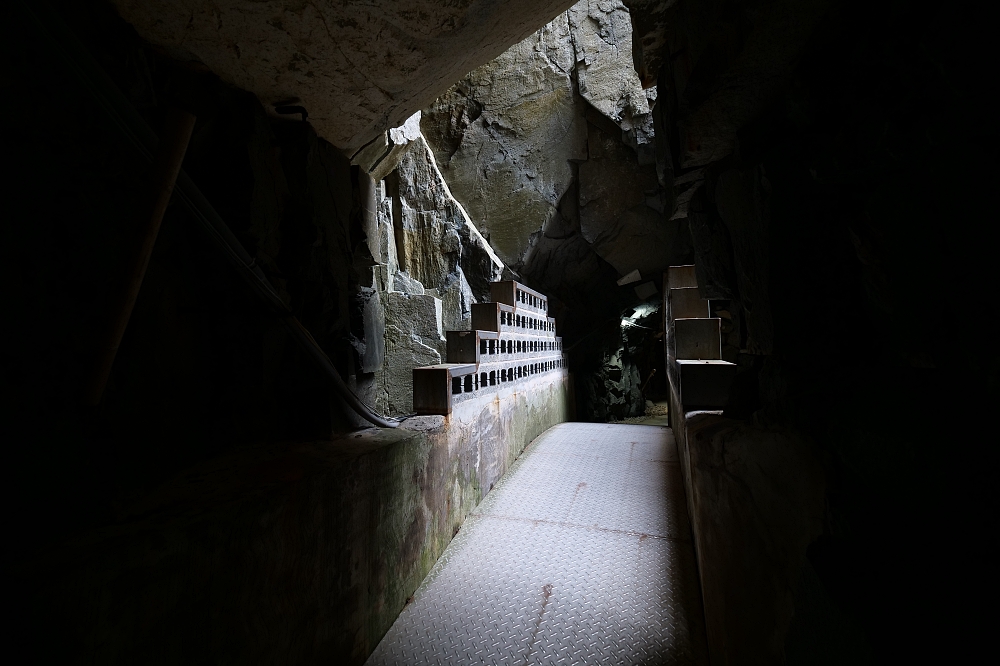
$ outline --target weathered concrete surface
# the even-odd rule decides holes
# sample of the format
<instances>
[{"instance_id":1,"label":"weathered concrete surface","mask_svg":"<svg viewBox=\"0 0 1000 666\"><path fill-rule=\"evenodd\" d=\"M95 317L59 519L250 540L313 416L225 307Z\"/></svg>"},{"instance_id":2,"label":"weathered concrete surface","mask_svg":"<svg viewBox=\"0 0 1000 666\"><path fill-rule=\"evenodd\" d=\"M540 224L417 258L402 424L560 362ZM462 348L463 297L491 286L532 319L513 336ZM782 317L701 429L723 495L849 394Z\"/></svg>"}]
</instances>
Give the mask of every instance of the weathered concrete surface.
<instances>
[{"instance_id":1,"label":"weathered concrete surface","mask_svg":"<svg viewBox=\"0 0 1000 666\"><path fill-rule=\"evenodd\" d=\"M568 377L564 371L549 373L482 400L465 401L451 418L421 417L397 430L370 429L334 440L270 446L222 456L191 468L126 510L117 525L90 532L43 555L25 576L41 589L34 620L47 628L47 644L34 647L41 661L73 664L84 654L88 663L316 663L359 664L367 657L468 515L533 437L567 418Z\"/></svg>"},{"instance_id":2,"label":"weathered concrete surface","mask_svg":"<svg viewBox=\"0 0 1000 666\"><path fill-rule=\"evenodd\" d=\"M564 370L553 370L526 380L520 380L511 388L502 387L494 394L457 403L449 420L449 440L455 446L472 446L476 451L476 468L479 487L483 495L492 488L527 443L553 425L571 419L569 396L571 390L568 373Z\"/></svg>"},{"instance_id":3,"label":"weathered concrete surface","mask_svg":"<svg viewBox=\"0 0 1000 666\"><path fill-rule=\"evenodd\" d=\"M385 0L370 2L300 2L276 0L248 3L231 0L182 0L116 0L119 11L147 40L170 51L177 59L200 61L223 79L258 96L265 106L290 102L304 106L319 135L352 154L389 127L397 126L474 68L495 57L571 5L567 0L514 0L510 2L471 0L443 4L424 0L402 3Z\"/></svg>"},{"instance_id":4,"label":"weathered concrete surface","mask_svg":"<svg viewBox=\"0 0 1000 666\"><path fill-rule=\"evenodd\" d=\"M796 594L808 547L823 531L826 506L826 479L817 447L808 437L794 430L762 427L709 412L683 413L675 399L671 399L671 423L677 442L685 481L700 572L711 664L771 664L784 662L785 641L795 610Z\"/></svg>"}]
</instances>

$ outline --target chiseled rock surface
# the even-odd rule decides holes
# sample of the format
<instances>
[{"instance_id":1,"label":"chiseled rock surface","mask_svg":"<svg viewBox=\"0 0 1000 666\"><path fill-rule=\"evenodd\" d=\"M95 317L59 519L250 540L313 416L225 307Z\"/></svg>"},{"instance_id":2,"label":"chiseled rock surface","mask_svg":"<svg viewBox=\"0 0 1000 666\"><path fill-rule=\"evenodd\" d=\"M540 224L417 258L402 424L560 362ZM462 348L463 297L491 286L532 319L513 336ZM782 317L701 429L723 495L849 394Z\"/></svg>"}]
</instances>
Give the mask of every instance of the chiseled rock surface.
<instances>
[{"instance_id":1,"label":"chiseled rock surface","mask_svg":"<svg viewBox=\"0 0 1000 666\"><path fill-rule=\"evenodd\" d=\"M399 220L393 220L396 242L402 242L403 247L396 247L397 260L401 268L421 283L427 292L441 298L444 304L444 325L446 330L466 330L471 316L471 303L488 299L489 283L500 278L504 266L474 225L461 205L453 197L435 162L433 155L422 136L410 143L395 171L398 187Z\"/></svg>"},{"instance_id":2,"label":"chiseled rock surface","mask_svg":"<svg viewBox=\"0 0 1000 666\"><path fill-rule=\"evenodd\" d=\"M266 106L290 102L304 106L319 134L351 155L386 129L398 125L447 89L452 83L522 39L572 4L566 0L461 0L445 3L426 0L399 2L391 0L343 1L264 0L250 3L237 0L114 0L119 12L146 39L182 60L199 60L226 81L256 94Z\"/></svg>"},{"instance_id":3,"label":"chiseled rock surface","mask_svg":"<svg viewBox=\"0 0 1000 666\"><path fill-rule=\"evenodd\" d=\"M653 160L653 118L650 108L656 90L644 91L632 62L632 34L628 11L619 0L582 0L539 31L464 78L423 113L421 127L453 191L508 266L535 276L547 272L531 266L531 256L542 237L559 236L572 256L579 257L579 248L566 235L564 227L577 225L575 201L568 216L564 198L580 196L581 220L589 225L583 234L596 253L623 274L637 268L654 275L670 261L673 224L662 222L665 198L660 193ZM604 139L618 145L607 149L594 144L594 124L603 127ZM560 266L551 241L545 244L545 266ZM540 287L563 280L553 276L536 282ZM571 188L577 179L578 166L580 189Z\"/></svg>"},{"instance_id":4,"label":"chiseled rock surface","mask_svg":"<svg viewBox=\"0 0 1000 666\"><path fill-rule=\"evenodd\" d=\"M452 190L507 264L518 264L527 246L528 239L551 218L574 177L571 161L586 159L585 103L575 93L572 78L575 60L568 18L565 13L539 31L464 78L423 113L422 129Z\"/></svg>"},{"instance_id":5,"label":"chiseled rock surface","mask_svg":"<svg viewBox=\"0 0 1000 666\"><path fill-rule=\"evenodd\" d=\"M393 291L385 294L385 361L376 376L377 394L377 405L392 415L412 413L412 368L442 363L445 346L442 324L442 301L432 295L413 295Z\"/></svg>"},{"instance_id":6,"label":"chiseled rock surface","mask_svg":"<svg viewBox=\"0 0 1000 666\"><path fill-rule=\"evenodd\" d=\"M687 243L679 223L665 219L655 166L640 164L635 154L618 139L591 125L589 135L589 160L579 166L579 214L580 232L597 253L623 276L638 268L643 278L656 278L674 258L680 256Z\"/></svg>"},{"instance_id":7,"label":"chiseled rock surface","mask_svg":"<svg viewBox=\"0 0 1000 666\"><path fill-rule=\"evenodd\" d=\"M633 290L622 291L615 283L618 278L638 269L645 278L655 278L691 248L684 220L672 220L674 200L658 177L653 139L655 89L644 90L634 66L632 28L628 10L619 0L581 0L565 13L488 64L472 72L422 112L421 129L451 190L507 265L527 283L548 294L561 305L563 331L588 331L611 320L617 322L621 311L635 305ZM593 377L578 384L582 412L596 418L633 416L643 406L635 366L623 350L619 332L608 328L607 337L588 338L578 355L596 359Z\"/></svg>"},{"instance_id":8,"label":"chiseled rock surface","mask_svg":"<svg viewBox=\"0 0 1000 666\"><path fill-rule=\"evenodd\" d=\"M573 38L580 94L600 112L620 125L624 131L638 135L638 143L651 144L653 136L649 99L642 86L634 66L632 54L632 25L628 9L618 0L580 0L567 13Z\"/></svg>"},{"instance_id":9,"label":"chiseled rock surface","mask_svg":"<svg viewBox=\"0 0 1000 666\"><path fill-rule=\"evenodd\" d=\"M599 372L590 373L582 384L584 395L583 399L593 410L592 417L598 420L621 419L639 414L643 408L643 397L640 388L641 380L637 367L623 345L615 349L604 349L602 363Z\"/></svg>"},{"instance_id":10,"label":"chiseled rock surface","mask_svg":"<svg viewBox=\"0 0 1000 666\"><path fill-rule=\"evenodd\" d=\"M765 0L750 6L738 3L655 0L629 0L637 8L633 14L642 45L639 61L662 64L661 81L676 99L677 115L668 122L676 126L678 142L672 146L682 169L695 168L724 158L734 151L738 131L759 116L778 96L791 79L798 58L815 36L816 27L834 4L831 0ZM646 67L641 66L647 79L655 74Z\"/></svg>"},{"instance_id":11,"label":"chiseled rock surface","mask_svg":"<svg viewBox=\"0 0 1000 666\"><path fill-rule=\"evenodd\" d=\"M468 330L471 314L471 304L488 298L489 283L500 278L504 267L450 192L436 165L434 157L420 133L416 114L405 126L388 131L395 150L402 145L402 149L394 158L398 164L387 180L372 184L372 198L368 203L368 246L375 261L373 290L378 293L385 324L383 337L374 343L384 347L383 362L378 368L364 367L365 372L374 372L373 388L375 405L389 415L412 413L412 368L440 363L446 360L444 330Z\"/></svg>"},{"instance_id":12,"label":"chiseled rock surface","mask_svg":"<svg viewBox=\"0 0 1000 666\"><path fill-rule=\"evenodd\" d=\"M655 85L665 57L670 57L666 47L670 22L673 18L678 0L624 0L631 16L633 29L633 44L639 48L633 50L632 55L636 70L644 86Z\"/></svg>"}]
</instances>

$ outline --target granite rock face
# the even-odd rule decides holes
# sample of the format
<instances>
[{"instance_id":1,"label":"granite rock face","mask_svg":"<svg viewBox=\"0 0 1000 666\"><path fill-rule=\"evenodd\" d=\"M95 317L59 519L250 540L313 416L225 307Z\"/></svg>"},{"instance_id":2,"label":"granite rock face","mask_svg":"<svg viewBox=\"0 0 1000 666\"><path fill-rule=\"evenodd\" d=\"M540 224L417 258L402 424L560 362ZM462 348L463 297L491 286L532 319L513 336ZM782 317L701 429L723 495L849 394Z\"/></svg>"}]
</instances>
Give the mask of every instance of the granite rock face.
<instances>
[{"instance_id":1,"label":"granite rock face","mask_svg":"<svg viewBox=\"0 0 1000 666\"><path fill-rule=\"evenodd\" d=\"M659 13L653 0L629 0L644 60L659 59L656 138L658 169L690 223L700 286L731 315L723 354L736 352L738 371L725 416L755 424L721 423L690 449L702 458L701 507L694 507L712 540L702 567L710 643L722 652L712 663L863 663L960 660L959 651L973 655L984 636L970 593L993 569L981 524L987 504L972 497L990 482L973 478L994 450L982 447L979 420L952 418L939 407L944 386L948 405L990 405L997 388L995 347L956 356L976 334L964 314L993 299L992 244L981 244L980 219L995 207L985 183L994 178L996 162L984 147L997 133L985 87L991 22L976 20L973 3L959 11L886 3L867 4L862 21L851 4L833 1L726 3L681 0ZM809 619L809 603L796 598L789 638L808 636L810 652L795 657L780 633L787 624L799 568L856 623L875 656L836 658L850 631L835 631L830 651L815 638L834 624L827 615ZM795 453L810 437L820 449L830 484L824 510L813 497L808 520L788 521L808 505L776 482L812 478L810 494L822 480L793 467ZM931 510L949 516L949 537L930 541L916 536ZM915 318L928 303L939 304L933 317ZM712 596L730 595L710 610Z\"/></svg>"},{"instance_id":2,"label":"granite rock face","mask_svg":"<svg viewBox=\"0 0 1000 666\"><path fill-rule=\"evenodd\" d=\"M542 29L466 77L423 112L421 126L454 193L507 264L515 270L528 270L533 245L550 223L560 227L558 208L577 180L582 185L567 196L580 197L580 206L602 197L602 205L591 206L589 244L599 240L593 249L624 275L638 266L610 259L620 252L614 237L643 236L643 269L656 274L670 256L670 223L650 234L647 223L662 220L665 198L659 193L653 157L653 117L650 106L655 99L655 89L644 91L632 63L632 33L628 10L619 1L602 2L582 0ZM601 149L592 134L596 125L621 149ZM588 171L585 166L596 152L603 164ZM623 216L616 215L619 209L629 209Z\"/></svg>"},{"instance_id":3,"label":"granite rock face","mask_svg":"<svg viewBox=\"0 0 1000 666\"><path fill-rule=\"evenodd\" d=\"M517 264L522 258L531 234L538 231L552 215L573 179L572 162L586 159L586 127L583 102L575 93L572 77L575 61L568 18L565 14L460 81L423 113L422 128L454 193L463 204L507 264Z\"/></svg>"},{"instance_id":4,"label":"granite rock face","mask_svg":"<svg viewBox=\"0 0 1000 666\"><path fill-rule=\"evenodd\" d=\"M597 253L623 276L637 269L644 278L657 278L671 259L678 256L688 243L680 234L682 227L678 222L665 219L662 196L654 166L640 164L634 152L619 140L591 124L588 141L589 160L579 166L579 210L580 232Z\"/></svg>"},{"instance_id":5,"label":"granite rock face","mask_svg":"<svg viewBox=\"0 0 1000 666\"><path fill-rule=\"evenodd\" d=\"M618 325L622 312L637 304L634 290L617 288L617 279L638 269L644 282L658 281L666 266L684 261L692 250L685 220L673 218L677 199L672 192L672 170L659 165L654 140L656 88L645 89L634 65L632 22L627 8L619 0L581 0L565 13L494 60L472 72L421 112L421 128L452 191L506 264L526 283L549 294L561 308L560 330L571 340L577 335L589 336L579 356L609 361L579 367L580 414L598 419L636 415L643 408L638 379L631 381L635 366L614 351L623 345ZM608 379L624 373L625 379Z\"/></svg>"},{"instance_id":6,"label":"granite rock face","mask_svg":"<svg viewBox=\"0 0 1000 666\"><path fill-rule=\"evenodd\" d=\"M632 56L635 69L643 86L648 87L655 84L662 66L670 21L673 17L678 0L624 0L631 16L633 29L633 45Z\"/></svg>"},{"instance_id":7,"label":"granite rock face","mask_svg":"<svg viewBox=\"0 0 1000 666\"><path fill-rule=\"evenodd\" d=\"M412 368L442 363L445 339L442 324L442 301L432 295L413 295L394 291L384 292L385 312L385 360L376 377L379 390L377 404L393 415L412 413Z\"/></svg>"},{"instance_id":8,"label":"granite rock face","mask_svg":"<svg viewBox=\"0 0 1000 666\"><path fill-rule=\"evenodd\" d=\"M499 279L503 269L503 264L472 222L461 205L454 199L435 162L434 156L423 138L418 136L403 156L394 174L397 188L399 219L393 219L397 261L410 276L420 282L426 290L444 301L444 323L447 330L466 330L471 314L471 303L488 298L490 282Z\"/></svg>"},{"instance_id":9,"label":"granite rock face","mask_svg":"<svg viewBox=\"0 0 1000 666\"><path fill-rule=\"evenodd\" d=\"M590 416L595 420L617 420L640 414L643 408L642 394L639 390L641 379L637 368L627 353L624 345L620 344L616 347L605 348L602 363L598 372L589 373L584 382L585 403L594 411Z\"/></svg>"},{"instance_id":10,"label":"granite rock face","mask_svg":"<svg viewBox=\"0 0 1000 666\"><path fill-rule=\"evenodd\" d=\"M651 145L653 138L652 118L650 112L650 96L655 101L655 88L646 95L634 66L632 52L632 24L628 9L618 0L581 0L567 12L571 28L577 66L579 93L597 110L620 125L623 131L629 134L634 144Z\"/></svg>"},{"instance_id":11,"label":"granite rock face","mask_svg":"<svg viewBox=\"0 0 1000 666\"><path fill-rule=\"evenodd\" d=\"M198 61L231 84L256 94L265 105L299 105L305 107L318 134L352 155L389 127L397 126L471 70L503 52L570 5L566 0L510 0L463 0L446 4L424 0L402 3L385 0L347 2L275 0L248 3L235 0L180 0L115 0L119 12L146 39L183 61Z\"/></svg>"}]
</instances>

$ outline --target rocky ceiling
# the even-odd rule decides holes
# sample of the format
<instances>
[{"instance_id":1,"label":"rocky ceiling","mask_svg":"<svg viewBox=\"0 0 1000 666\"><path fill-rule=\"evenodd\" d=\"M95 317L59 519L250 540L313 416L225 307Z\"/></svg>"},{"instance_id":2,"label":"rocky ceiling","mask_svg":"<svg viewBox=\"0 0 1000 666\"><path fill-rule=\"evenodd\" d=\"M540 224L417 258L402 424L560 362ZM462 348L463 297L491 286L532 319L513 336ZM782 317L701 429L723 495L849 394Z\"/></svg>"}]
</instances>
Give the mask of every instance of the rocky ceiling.
<instances>
[{"instance_id":1,"label":"rocky ceiling","mask_svg":"<svg viewBox=\"0 0 1000 666\"><path fill-rule=\"evenodd\" d=\"M470 71L491 60L569 7L573 0L407 0L341 0L266 0L254 2L235 0L113 0L121 15L146 39L178 59L199 62L233 85L255 93L268 109L280 104L303 106L318 134L351 155L386 129L400 125L406 118L432 101Z\"/></svg>"}]
</instances>

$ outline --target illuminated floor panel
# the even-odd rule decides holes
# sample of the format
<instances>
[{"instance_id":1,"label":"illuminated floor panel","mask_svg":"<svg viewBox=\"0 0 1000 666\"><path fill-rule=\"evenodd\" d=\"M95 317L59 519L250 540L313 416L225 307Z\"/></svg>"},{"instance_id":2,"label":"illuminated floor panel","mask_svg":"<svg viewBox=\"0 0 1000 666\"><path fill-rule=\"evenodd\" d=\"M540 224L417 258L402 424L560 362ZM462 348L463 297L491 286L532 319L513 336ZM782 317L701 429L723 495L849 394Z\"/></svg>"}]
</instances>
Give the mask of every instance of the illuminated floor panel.
<instances>
[{"instance_id":1,"label":"illuminated floor panel","mask_svg":"<svg viewBox=\"0 0 1000 666\"><path fill-rule=\"evenodd\" d=\"M470 517L367 662L371 664L706 664L701 610L693 552L675 446L669 429L655 426L568 423L554 427L535 440Z\"/></svg>"}]
</instances>

